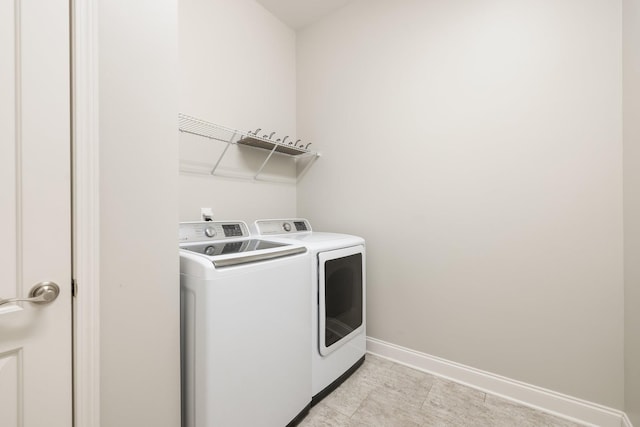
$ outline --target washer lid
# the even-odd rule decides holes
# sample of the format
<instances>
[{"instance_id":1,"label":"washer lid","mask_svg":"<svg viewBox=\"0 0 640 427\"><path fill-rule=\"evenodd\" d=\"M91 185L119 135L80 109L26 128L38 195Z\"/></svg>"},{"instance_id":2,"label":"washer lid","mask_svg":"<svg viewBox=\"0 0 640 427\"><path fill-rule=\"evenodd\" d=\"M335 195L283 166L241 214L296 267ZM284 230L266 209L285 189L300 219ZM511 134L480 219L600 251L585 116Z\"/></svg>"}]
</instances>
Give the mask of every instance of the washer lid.
<instances>
[{"instance_id":1,"label":"washer lid","mask_svg":"<svg viewBox=\"0 0 640 427\"><path fill-rule=\"evenodd\" d=\"M184 245L181 247L185 250L209 256L215 256L229 254L235 254L260 250L276 248L286 246L291 246L284 243L280 243L263 240L253 239L249 240L209 242L190 245Z\"/></svg>"},{"instance_id":2,"label":"washer lid","mask_svg":"<svg viewBox=\"0 0 640 427\"><path fill-rule=\"evenodd\" d=\"M244 239L246 240L226 241L219 241L202 243L186 244L181 245L182 250L194 253L209 258L216 268L255 262L263 261L304 253L308 250L304 246L295 244L276 242L258 239Z\"/></svg>"}]
</instances>

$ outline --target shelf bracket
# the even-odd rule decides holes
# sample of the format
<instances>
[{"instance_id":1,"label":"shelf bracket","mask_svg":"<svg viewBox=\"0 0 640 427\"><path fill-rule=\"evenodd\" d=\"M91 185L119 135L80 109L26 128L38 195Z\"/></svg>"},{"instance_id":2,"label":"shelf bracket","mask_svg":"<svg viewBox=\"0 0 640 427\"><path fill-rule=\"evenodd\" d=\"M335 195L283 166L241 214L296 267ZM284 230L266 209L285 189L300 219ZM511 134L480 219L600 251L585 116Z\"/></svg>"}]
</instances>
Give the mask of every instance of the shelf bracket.
<instances>
[{"instance_id":1,"label":"shelf bracket","mask_svg":"<svg viewBox=\"0 0 640 427\"><path fill-rule=\"evenodd\" d=\"M308 161L300 173L297 173L297 178L298 180L302 178L310 168L312 165L321 155L320 153L315 153Z\"/></svg>"},{"instance_id":2,"label":"shelf bracket","mask_svg":"<svg viewBox=\"0 0 640 427\"><path fill-rule=\"evenodd\" d=\"M272 156L273 154L276 150L278 146L274 144L274 145L269 154L262 164L258 171L257 172L254 176L253 179L256 180Z\"/></svg>"},{"instance_id":3,"label":"shelf bracket","mask_svg":"<svg viewBox=\"0 0 640 427\"><path fill-rule=\"evenodd\" d=\"M216 170L218 167L221 161L225 155L229 147L234 143L234 139L238 133L236 130L233 134L229 141L227 141L227 144L210 173L212 175L214 175Z\"/></svg>"}]
</instances>

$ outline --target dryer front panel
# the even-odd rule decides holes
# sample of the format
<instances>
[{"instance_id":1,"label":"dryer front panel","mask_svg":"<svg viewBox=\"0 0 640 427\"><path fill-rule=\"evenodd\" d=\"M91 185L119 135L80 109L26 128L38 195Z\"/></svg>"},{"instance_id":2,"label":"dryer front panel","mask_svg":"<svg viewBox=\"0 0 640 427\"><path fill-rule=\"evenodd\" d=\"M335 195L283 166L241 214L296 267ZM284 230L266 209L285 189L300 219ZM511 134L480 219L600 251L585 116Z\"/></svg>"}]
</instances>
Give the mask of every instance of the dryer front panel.
<instances>
[{"instance_id":1,"label":"dryer front panel","mask_svg":"<svg viewBox=\"0 0 640 427\"><path fill-rule=\"evenodd\" d=\"M319 253L318 257L319 263L319 293L318 298L319 308L318 312L319 318L319 351L324 357L339 348L364 329L365 302L364 247L360 246L351 247Z\"/></svg>"}]
</instances>

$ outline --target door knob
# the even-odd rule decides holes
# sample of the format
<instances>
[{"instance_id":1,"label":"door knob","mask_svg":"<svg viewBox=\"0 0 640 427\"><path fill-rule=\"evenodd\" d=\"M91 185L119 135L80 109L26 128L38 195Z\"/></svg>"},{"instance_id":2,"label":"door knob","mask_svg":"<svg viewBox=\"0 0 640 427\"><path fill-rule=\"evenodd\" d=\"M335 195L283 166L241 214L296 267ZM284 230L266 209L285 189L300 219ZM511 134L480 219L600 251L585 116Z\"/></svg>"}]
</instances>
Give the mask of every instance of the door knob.
<instances>
[{"instance_id":1,"label":"door knob","mask_svg":"<svg viewBox=\"0 0 640 427\"><path fill-rule=\"evenodd\" d=\"M53 282L42 282L35 285L31 290L28 298L0 299L0 305L17 302L28 302L40 304L46 304L51 302L56 299L60 292L59 286Z\"/></svg>"}]
</instances>

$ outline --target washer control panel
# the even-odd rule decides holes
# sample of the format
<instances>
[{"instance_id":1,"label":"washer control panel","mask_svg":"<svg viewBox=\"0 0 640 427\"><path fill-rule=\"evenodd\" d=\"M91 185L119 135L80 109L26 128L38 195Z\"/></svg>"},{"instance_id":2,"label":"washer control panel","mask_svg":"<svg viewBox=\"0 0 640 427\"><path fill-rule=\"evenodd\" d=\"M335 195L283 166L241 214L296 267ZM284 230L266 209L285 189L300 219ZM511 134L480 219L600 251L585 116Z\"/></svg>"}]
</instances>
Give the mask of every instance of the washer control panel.
<instances>
[{"instance_id":1,"label":"washer control panel","mask_svg":"<svg viewBox=\"0 0 640 427\"><path fill-rule=\"evenodd\" d=\"M294 219L259 220L255 222L255 229L259 235L279 235L286 234L307 233L312 231L311 225L307 219Z\"/></svg>"},{"instance_id":2,"label":"washer control panel","mask_svg":"<svg viewBox=\"0 0 640 427\"><path fill-rule=\"evenodd\" d=\"M196 242L218 240L237 239L249 236L249 231L246 223L239 221L231 222L209 221L203 222L186 222L180 223L179 230L179 243L190 242Z\"/></svg>"}]
</instances>

